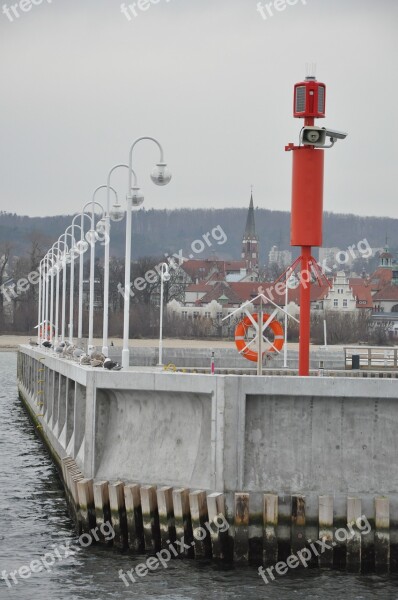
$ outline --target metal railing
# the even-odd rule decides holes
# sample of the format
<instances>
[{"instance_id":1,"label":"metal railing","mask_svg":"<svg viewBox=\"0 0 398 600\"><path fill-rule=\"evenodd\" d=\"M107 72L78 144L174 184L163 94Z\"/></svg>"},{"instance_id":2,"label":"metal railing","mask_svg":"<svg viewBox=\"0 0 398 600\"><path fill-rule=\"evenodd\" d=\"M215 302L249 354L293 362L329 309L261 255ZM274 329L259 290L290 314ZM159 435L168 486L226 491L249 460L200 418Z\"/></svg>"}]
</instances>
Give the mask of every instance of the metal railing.
<instances>
[{"instance_id":1,"label":"metal railing","mask_svg":"<svg viewBox=\"0 0 398 600\"><path fill-rule=\"evenodd\" d=\"M351 367L352 363L352 358L355 354L359 356L359 366L366 368L376 368L380 369L387 368L398 368L397 360L398 356L398 347L381 347L359 346L350 346L348 347L344 347L345 363L346 367Z\"/></svg>"}]
</instances>

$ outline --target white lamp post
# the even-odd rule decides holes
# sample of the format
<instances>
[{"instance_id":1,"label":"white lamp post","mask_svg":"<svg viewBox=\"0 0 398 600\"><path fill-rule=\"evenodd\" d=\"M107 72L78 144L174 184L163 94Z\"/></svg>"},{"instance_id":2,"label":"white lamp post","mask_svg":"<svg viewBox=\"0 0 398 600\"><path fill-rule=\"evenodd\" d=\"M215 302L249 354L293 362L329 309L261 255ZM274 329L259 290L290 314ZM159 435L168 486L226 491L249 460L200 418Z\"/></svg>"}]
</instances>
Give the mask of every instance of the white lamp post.
<instances>
[{"instance_id":1,"label":"white lamp post","mask_svg":"<svg viewBox=\"0 0 398 600\"><path fill-rule=\"evenodd\" d=\"M69 234L65 233L60 236L59 241L64 243L64 250L61 256L60 260L62 267L63 274L62 285L62 296L61 331L61 341L64 342L65 340L65 334L66 312L66 268L70 261L71 260L69 250L65 239Z\"/></svg>"},{"instance_id":2,"label":"white lamp post","mask_svg":"<svg viewBox=\"0 0 398 600\"><path fill-rule=\"evenodd\" d=\"M94 315L94 303L95 281L94 273L95 267L95 244L99 236L95 228L95 206L98 206L102 212L102 216L104 214L104 210L101 204L95 201L96 194L101 190L108 187L104 185L97 187L93 194L91 202L88 202L83 208L83 213L89 205L91 208L91 222L90 229L85 236L90 246L90 276L89 283L90 287L89 296L89 329L88 352L92 352L94 348L93 341Z\"/></svg>"},{"instance_id":3,"label":"white lamp post","mask_svg":"<svg viewBox=\"0 0 398 600\"><path fill-rule=\"evenodd\" d=\"M57 242L56 241L52 248L57 250L57 260L54 265L53 269L55 270L56 278L56 288L55 311L55 334L54 336L55 342L57 345L59 338L59 279L59 275L62 268L62 261L61 263L62 254L59 245L63 243L64 252L66 247L66 243L59 238Z\"/></svg>"},{"instance_id":4,"label":"white lamp post","mask_svg":"<svg viewBox=\"0 0 398 600\"><path fill-rule=\"evenodd\" d=\"M170 182L172 176L164 160L164 154L163 149L159 142L154 138L145 136L136 139L131 146L129 154L128 183L127 202L126 225L125 269L124 309L123 340L122 363L123 368L129 368L129 328L130 294L131 258L132 211L132 206L139 207L145 199L137 183L137 179L133 170L133 152L136 145L143 140L148 140L153 142L158 146L160 153L160 160L151 172L151 178L154 183L161 186L166 185ZM134 186L133 183L133 174L134 176Z\"/></svg>"},{"instance_id":5,"label":"white lamp post","mask_svg":"<svg viewBox=\"0 0 398 600\"><path fill-rule=\"evenodd\" d=\"M46 325L47 311L48 301L47 303L48 295L48 283L47 272L48 266L47 262L48 258L46 253L44 263L44 273L43 277L44 283L44 303L43 310L42 333L42 340L44 341L46 338Z\"/></svg>"},{"instance_id":6,"label":"white lamp post","mask_svg":"<svg viewBox=\"0 0 398 600\"><path fill-rule=\"evenodd\" d=\"M169 268L167 263L162 263L161 266L160 276L161 282L160 305L160 318L159 341L159 352L158 367L163 365L162 359L163 361L163 309L164 287L164 282L170 281L170 275Z\"/></svg>"},{"instance_id":7,"label":"white lamp post","mask_svg":"<svg viewBox=\"0 0 398 600\"><path fill-rule=\"evenodd\" d=\"M38 309L37 342L39 345L41 342L41 330L43 319L42 309L44 294L44 287L42 286L43 276L43 268L44 258L40 261L39 268L39 290Z\"/></svg>"},{"instance_id":8,"label":"white lamp post","mask_svg":"<svg viewBox=\"0 0 398 600\"><path fill-rule=\"evenodd\" d=\"M84 239L84 218L88 218L91 225L91 219L86 213L82 212L80 214L76 215L72 221L73 226L75 219L80 217L81 221L79 229L80 229L80 240L77 242L76 247L79 253L79 270L78 313L78 339L81 343L82 337L83 309L83 272L84 268L83 259L83 254L87 251L89 246L88 242Z\"/></svg>"},{"instance_id":9,"label":"white lamp post","mask_svg":"<svg viewBox=\"0 0 398 600\"><path fill-rule=\"evenodd\" d=\"M103 342L102 353L107 357L109 353L108 342L109 310L109 271L110 249L110 221L118 222L124 219L124 211L118 201L117 191L111 186L111 176L119 168L128 168L128 165L120 164L113 167L108 174L107 181L107 199L105 221L105 232L106 242L104 256L104 291L103 314ZM110 206L110 191L113 191L116 199L115 203L111 209Z\"/></svg>"}]
</instances>

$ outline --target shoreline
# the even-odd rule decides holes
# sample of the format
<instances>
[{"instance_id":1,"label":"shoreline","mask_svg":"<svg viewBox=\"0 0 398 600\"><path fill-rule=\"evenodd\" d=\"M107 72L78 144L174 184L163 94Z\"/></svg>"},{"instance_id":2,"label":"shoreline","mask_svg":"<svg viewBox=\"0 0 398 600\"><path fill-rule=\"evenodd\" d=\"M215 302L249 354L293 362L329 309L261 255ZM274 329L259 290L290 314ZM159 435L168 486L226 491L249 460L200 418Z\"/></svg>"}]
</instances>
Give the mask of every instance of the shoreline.
<instances>
[{"instance_id":1,"label":"shoreline","mask_svg":"<svg viewBox=\"0 0 398 600\"><path fill-rule=\"evenodd\" d=\"M210 351L223 348L235 348L235 342L231 340L199 339L189 339L167 338L163 340L163 348L208 348ZM30 338L34 339L33 336L23 335L19 336L15 335L0 335L0 352L16 352L20 344L28 344ZM149 339L131 339L129 342L129 347L139 347L146 348L158 346L159 340L155 338ZM120 338L109 338L109 343L113 342L114 347L122 347L124 341ZM331 345L326 347L336 350L345 347L357 347L360 345L349 344L344 345ZM97 349L101 349L102 345L102 338L94 338L94 344ZM289 350L298 350L299 344L295 342L290 344L289 341L287 345ZM311 344L312 349L324 348L324 345Z\"/></svg>"}]
</instances>

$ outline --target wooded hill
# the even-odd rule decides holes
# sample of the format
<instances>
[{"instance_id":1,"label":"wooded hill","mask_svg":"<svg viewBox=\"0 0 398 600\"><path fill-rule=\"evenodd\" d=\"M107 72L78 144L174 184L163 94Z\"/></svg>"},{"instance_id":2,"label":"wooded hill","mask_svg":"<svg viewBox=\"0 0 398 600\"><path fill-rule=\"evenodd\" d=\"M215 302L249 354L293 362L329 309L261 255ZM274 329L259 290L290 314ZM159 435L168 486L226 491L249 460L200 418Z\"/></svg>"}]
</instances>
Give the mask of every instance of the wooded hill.
<instances>
[{"instance_id":1,"label":"wooded hill","mask_svg":"<svg viewBox=\"0 0 398 600\"><path fill-rule=\"evenodd\" d=\"M160 256L182 250L185 257L191 253L191 244L219 225L227 235L227 240L222 246L215 242L202 253L194 255L198 258L210 257L213 252L221 259L240 259L241 243L246 221L247 208L203 209L191 209L186 208L175 210L138 210L133 213L133 260L146 256ZM325 213L324 224L324 247L338 247L343 249L366 238L372 247L383 247L388 236L390 248L398 248L398 219L382 217L362 217L350 214L341 214ZM71 223L72 215L38 218L0 212L0 242L12 241L12 255L20 256L28 252L33 238L41 237L45 248L50 246L65 230ZM270 248L275 244L284 250L290 247L290 213L263 209L255 209L256 230L260 240L260 256L262 264L267 261ZM120 223L112 223L111 256L124 257L124 220Z\"/></svg>"}]
</instances>

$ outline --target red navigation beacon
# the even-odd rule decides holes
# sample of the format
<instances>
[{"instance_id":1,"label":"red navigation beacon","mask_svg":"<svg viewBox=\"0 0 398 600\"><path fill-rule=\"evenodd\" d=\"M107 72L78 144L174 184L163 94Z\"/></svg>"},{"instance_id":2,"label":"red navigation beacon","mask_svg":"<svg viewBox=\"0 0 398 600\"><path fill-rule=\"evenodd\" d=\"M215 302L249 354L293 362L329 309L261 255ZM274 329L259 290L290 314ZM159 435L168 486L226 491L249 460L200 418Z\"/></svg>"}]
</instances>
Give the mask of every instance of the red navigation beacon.
<instances>
[{"instance_id":1,"label":"red navigation beacon","mask_svg":"<svg viewBox=\"0 0 398 600\"><path fill-rule=\"evenodd\" d=\"M318 118L325 118L326 88L325 84L317 81L315 77L309 75L305 80L294 85L294 99L293 114L295 118L313 119Z\"/></svg>"},{"instance_id":2,"label":"red navigation beacon","mask_svg":"<svg viewBox=\"0 0 398 600\"><path fill-rule=\"evenodd\" d=\"M347 137L347 133L314 125L316 119L325 117L326 87L324 83L318 82L314 75L308 75L304 80L294 85L293 117L304 119L304 125L300 133L300 142L298 146L292 143L285 147L285 151L291 151L293 156L292 177L291 240L291 245L301 247L301 254L279 279L289 276L300 265L300 321L299 344L299 375L308 376L310 363L310 328L311 284L313 280L330 285L317 262L311 254L312 247L322 246L323 199L324 175L324 149L333 147L336 141Z\"/></svg>"}]
</instances>

